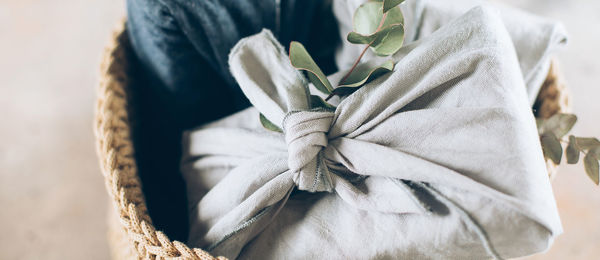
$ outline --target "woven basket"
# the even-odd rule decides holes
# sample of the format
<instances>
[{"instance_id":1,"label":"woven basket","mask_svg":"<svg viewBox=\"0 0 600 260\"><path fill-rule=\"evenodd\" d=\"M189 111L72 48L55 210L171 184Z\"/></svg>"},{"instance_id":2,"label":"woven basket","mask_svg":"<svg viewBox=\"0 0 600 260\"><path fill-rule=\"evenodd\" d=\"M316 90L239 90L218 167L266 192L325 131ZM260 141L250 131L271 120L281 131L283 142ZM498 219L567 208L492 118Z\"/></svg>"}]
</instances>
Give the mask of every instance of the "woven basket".
<instances>
[{"instance_id":1,"label":"woven basket","mask_svg":"<svg viewBox=\"0 0 600 260\"><path fill-rule=\"evenodd\" d=\"M123 22L114 34L112 40L105 50L101 66L100 83L98 87L97 104L95 119L95 133L99 159L107 190L111 200L111 208L109 218L109 241L113 259L160 259L167 258L190 259L226 259L223 257L214 257L200 248L190 248L182 242L170 240L163 232L155 230L147 209L134 155L132 136L132 120L135 106L131 104L131 83L135 76L132 67L134 63L131 46ZM569 111L568 94L554 60L534 106L536 116L546 118L556 113ZM557 166L548 160L547 164L550 178L555 174Z\"/></svg>"}]
</instances>

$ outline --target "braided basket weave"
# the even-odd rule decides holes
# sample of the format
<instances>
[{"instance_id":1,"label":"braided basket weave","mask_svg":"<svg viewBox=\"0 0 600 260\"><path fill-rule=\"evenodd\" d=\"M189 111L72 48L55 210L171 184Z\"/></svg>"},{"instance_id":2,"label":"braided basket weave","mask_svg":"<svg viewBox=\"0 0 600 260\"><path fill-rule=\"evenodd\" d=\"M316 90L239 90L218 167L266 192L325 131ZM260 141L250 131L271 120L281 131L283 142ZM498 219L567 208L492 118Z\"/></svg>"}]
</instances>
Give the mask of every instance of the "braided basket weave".
<instances>
[{"instance_id":1,"label":"braided basket weave","mask_svg":"<svg viewBox=\"0 0 600 260\"><path fill-rule=\"evenodd\" d=\"M185 259L226 259L223 257L214 257L204 250L197 248L190 248L182 242L170 240L163 232L155 230L148 212L134 156L131 121L132 117L132 107L129 103L131 79L133 78L130 59L132 50L123 22L115 32L110 43L107 47L103 56L97 98L97 106L95 118L95 126L96 144L102 172L104 176L106 187L111 200L111 213L109 217L109 240L113 259L164 259L168 258ZM537 117L548 118L557 112L569 112L568 93L560 75L554 60L534 106L534 111ZM547 161L549 176L553 176L557 168L551 161Z\"/></svg>"}]
</instances>

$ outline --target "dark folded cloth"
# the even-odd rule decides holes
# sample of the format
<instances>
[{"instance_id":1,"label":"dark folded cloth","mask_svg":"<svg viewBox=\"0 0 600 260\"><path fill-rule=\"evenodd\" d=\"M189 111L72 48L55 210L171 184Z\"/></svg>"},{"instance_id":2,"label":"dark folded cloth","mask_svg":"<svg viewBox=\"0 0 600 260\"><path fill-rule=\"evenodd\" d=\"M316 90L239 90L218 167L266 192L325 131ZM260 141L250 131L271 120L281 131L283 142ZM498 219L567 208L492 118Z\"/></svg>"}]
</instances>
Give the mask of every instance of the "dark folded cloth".
<instances>
[{"instance_id":1,"label":"dark folded cloth","mask_svg":"<svg viewBox=\"0 0 600 260\"><path fill-rule=\"evenodd\" d=\"M242 38L259 32L265 27L274 32L278 40L286 47L292 40L303 42L327 72L334 72L333 54L334 42L337 37L337 26L331 12L331 2L319 0L177 0L170 1L156 0L128 0L128 30L135 52L144 66L145 74L153 78L152 91L156 91L167 106L171 107L173 114L181 126L187 128L198 124L204 121L218 118L249 106L248 102L230 73L227 64L227 56L231 48Z\"/></svg>"},{"instance_id":2,"label":"dark folded cloth","mask_svg":"<svg viewBox=\"0 0 600 260\"><path fill-rule=\"evenodd\" d=\"M137 0L127 0L128 21L127 27L137 62L133 68L138 76L131 88L135 105L134 140L135 156L149 213L155 226L166 233L171 239L186 240L188 230L185 187L179 171L179 163L181 151L181 134L183 130L227 115L247 107L249 103L231 75L227 63L229 50L242 38L259 32L265 27L275 32L278 40L286 47L293 40L302 42L325 72L331 73L337 70L333 60L338 34L338 28L331 10L331 2L327 0Z\"/></svg>"}]
</instances>

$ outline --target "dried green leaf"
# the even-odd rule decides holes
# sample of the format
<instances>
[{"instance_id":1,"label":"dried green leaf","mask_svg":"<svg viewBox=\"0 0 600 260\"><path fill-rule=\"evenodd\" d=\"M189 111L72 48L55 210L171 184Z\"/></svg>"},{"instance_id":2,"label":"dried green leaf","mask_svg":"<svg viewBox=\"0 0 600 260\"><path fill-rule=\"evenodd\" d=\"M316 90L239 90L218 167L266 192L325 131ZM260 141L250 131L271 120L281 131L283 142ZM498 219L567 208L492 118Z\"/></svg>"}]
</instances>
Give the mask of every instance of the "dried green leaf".
<instances>
[{"instance_id":1,"label":"dried green leaf","mask_svg":"<svg viewBox=\"0 0 600 260\"><path fill-rule=\"evenodd\" d=\"M562 138L565 135L570 131L577 120L576 116L572 114L561 113L557 113L548 119L543 122L541 128L542 133L546 133L552 131L558 138Z\"/></svg>"},{"instance_id":2,"label":"dried green leaf","mask_svg":"<svg viewBox=\"0 0 600 260\"><path fill-rule=\"evenodd\" d=\"M567 163L570 164L575 164L579 161L580 151L577 145L575 136L571 135L569 137L569 142L567 147L566 150Z\"/></svg>"},{"instance_id":3,"label":"dried green leaf","mask_svg":"<svg viewBox=\"0 0 600 260\"><path fill-rule=\"evenodd\" d=\"M545 121L545 120L540 118L536 118L536 126L538 130L538 135L540 135L540 137L543 133L543 125Z\"/></svg>"},{"instance_id":4,"label":"dried green leaf","mask_svg":"<svg viewBox=\"0 0 600 260\"><path fill-rule=\"evenodd\" d=\"M536 120L536 124L538 128L538 132L540 136L545 133L549 131L546 126L546 123L548 119L537 118Z\"/></svg>"},{"instance_id":5,"label":"dried green leaf","mask_svg":"<svg viewBox=\"0 0 600 260\"><path fill-rule=\"evenodd\" d=\"M311 83L315 86L316 89L322 93L323 93L327 94L328 92L331 93L331 91L329 91L329 89L326 85L322 84L321 80L314 74L309 72L305 74L307 75L307 77ZM327 81L328 83L330 82L328 81Z\"/></svg>"},{"instance_id":6,"label":"dried green leaf","mask_svg":"<svg viewBox=\"0 0 600 260\"><path fill-rule=\"evenodd\" d=\"M596 138L590 137L592 138L576 137L577 146L582 150L587 150L592 149L596 147L600 147L600 141Z\"/></svg>"},{"instance_id":7,"label":"dried green leaf","mask_svg":"<svg viewBox=\"0 0 600 260\"><path fill-rule=\"evenodd\" d=\"M541 143L543 151L545 158L547 158L551 159L554 163L559 164L560 164L561 159L562 155L562 147L557 137L551 132L547 133L544 133L541 137Z\"/></svg>"},{"instance_id":8,"label":"dried green leaf","mask_svg":"<svg viewBox=\"0 0 600 260\"><path fill-rule=\"evenodd\" d=\"M319 96L313 95L310 96L311 102L311 108L323 108L329 110L334 110L337 108L324 100Z\"/></svg>"},{"instance_id":9,"label":"dried green leaf","mask_svg":"<svg viewBox=\"0 0 600 260\"><path fill-rule=\"evenodd\" d=\"M383 11L384 13L389 11L391 9L395 7L405 1L403 0L383 0Z\"/></svg>"},{"instance_id":10,"label":"dried green leaf","mask_svg":"<svg viewBox=\"0 0 600 260\"><path fill-rule=\"evenodd\" d=\"M591 153L595 155L597 157L595 158L600 158L600 146L596 146L598 147L590 148L592 149L588 150L588 153Z\"/></svg>"},{"instance_id":11,"label":"dried green leaf","mask_svg":"<svg viewBox=\"0 0 600 260\"><path fill-rule=\"evenodd\" d=\"M370 1L363 4L356 9L354 13L353 20L353 28L354 32L364 35L370 35L376 32L378 28L383 29L383 24L381 28L380 25L381 21L384 15L382 11L383 6L382 2ZM391 14L386 15L386 20L391 19L387 17ZM395 23L403 23L399 21Z\"/></svg>"},{"instance_id":12,"label":"dried green leaf","mask_svg":"<svg viewBox=\"0 0 600 260\"><path fill-rule=\"evenodd\" d=\"M335 88L331 95L343 96L351 94L357 90L363 85L375 78L385 73L392 71L394 67L394 63L391 60L379 65L373 65L373 63L365 63L358 65L348 78L343 81L339 83L339 87Z\"/></svg>"},{"instance_id":13,"label":"dried green leaf","mask_svg":"<svg viewBox=\"0 0 600 260\"><path fill-rule=\"evenodd\" d=\"M269 120L261 113L259 116L260 120L261 123L264 128L271 131L279 132L283 132L280 128Z\"/></svg>"},{"instance_id":14,"label":"dried green leaf","mask_svg":"<svg viewBox=\"0 0 600 260\"><path fill-rule=\"evenodd\" d=\"M395 53L402 47L404 39L404 25L394 25L389 27L390 31L383 35L383 37L378 37L371 46L371 48L377 56L387 56L391 55Z\"/></svg>"},{"instance_id":15,"label":"dried green leaf","mask_svg":"<svg viewBox=\"0 0 600 260\"><path fill-rule=\"evenodd\" d=\"M374 78L384 73L392 71L394 68L394 64L392 60L389 60L379 65L374 65L371 63L363 63L357 66L352 72L344 81L339 83L339 87L357 87L361 86L369 80Z\"/></svg>"},{"instance_id":16,"label":"dried green leaf","mask_svg":"<svg viewBox=\"0 0 600 260\"><path fill-rule=\"evenodd\" d=\"M380 32L370 35L362 35L353 31L347 35L347 41L354 44L370 44L381 34L387 32Z\"/></svg>"},{"instance_id":17,"label":"dried green leaf","mask_svg":"<svg viewBox=\"0 0 600 260\"><path fill-rule=\"evenodd\" d=\"M393 8L385 13L385 18L383 12L383 2L370 1L357 8L353 18L353 25L354 31L348 34L347 39L349 42L357 44L369 44L374 52L380 56L385 56L393 54L402 47L404 36L404 26L403 28L404 18L400 8Z\"/></svg>"},{"instance_id":18,"label":"dried green leaf","mask_svg":"<svg viewBox=\"0 0 600 260\"><path fill-rule=\"evenodd\" d=\"M599 185L599 165L598 158L592 153L588 153L584 158L584 164L585 170L587 174L592 180L596 185Z\"/></svg>"},{"instance_id":19,"label":"dried green leaf","mask_svg":"<svg viewBox=\"0 0 600 260\"><path fill-rule=\"evenodd\" d=\"M326 94L330 94L333 88L326 76L314 61L303 45L300 43L293 40L290 44L289 56L292 66L299 70L303 70L307 71L309 80L312 82L316 89Z\"/></svg>"}]
</instances>

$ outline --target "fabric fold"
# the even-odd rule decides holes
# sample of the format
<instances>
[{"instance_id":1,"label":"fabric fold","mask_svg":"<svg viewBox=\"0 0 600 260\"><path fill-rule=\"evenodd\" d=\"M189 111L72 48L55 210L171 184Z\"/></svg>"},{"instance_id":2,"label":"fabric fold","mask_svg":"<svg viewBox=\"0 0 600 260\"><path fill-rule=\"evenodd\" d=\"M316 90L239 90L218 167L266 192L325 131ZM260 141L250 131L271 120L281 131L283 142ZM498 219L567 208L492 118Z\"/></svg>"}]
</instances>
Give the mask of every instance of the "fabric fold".
<instances>
[{"instance_id":1,"label":"fabric fold","mask_svg":"<svg viewBox=\"0 0 600 260\"><path fill-rule=\"evenodd\" d=\"M510 37L497 13L490 9L477 7L433 33L402 48L393 58L396 63L395 70L374 80L339 102L334 112L309 108L309 85L303 75L292 67L284 50L267 30L239 42L230 54L231 71L254 107L186 134L183 167L187 183L201 183L207 178L217 178L215 186L189 197L200 198L191 214L190 245L209 249L213 254L242 259L319 258L323 259L448 258L453 259L506 258L522 256L545 250L554 238L562 231L518 60ZM285 133L268 132L257 123L259 112L281 128ZM231 156L233 164L214 164L215 157L221 161ZM341 71L329 79L339 78ZM219 178L213 172L224 173Z\"/></svg>"},{"instance_id":2,"label":"fabric fold","mask_svg":"<svg viewBox=\"0 0 600 260\"><path fill-rule=\"evenodd\" d=\"M564 27L561 23L516 9L502 4L484 0L456 0L452 1L440 0L408 0L400 6L406 18L405 33L405 44L417 41L431 34L464 14L472 8L481 5L489 7L497 11L511 38L511 42L515 49L530 103L532 106L542 85L547 76L552 56L560 49L566 45L568 36ZM345 39L347 34L352 30L352 18L354 10L368 0L334 0L334 10L340 29L340 38ZM336 62L339 68L343 69L352 66L353 58L360 53L362 47L343 41L336 55ZM368 53L371 58L378 58Z\"/></svg>"}]
</instances>

